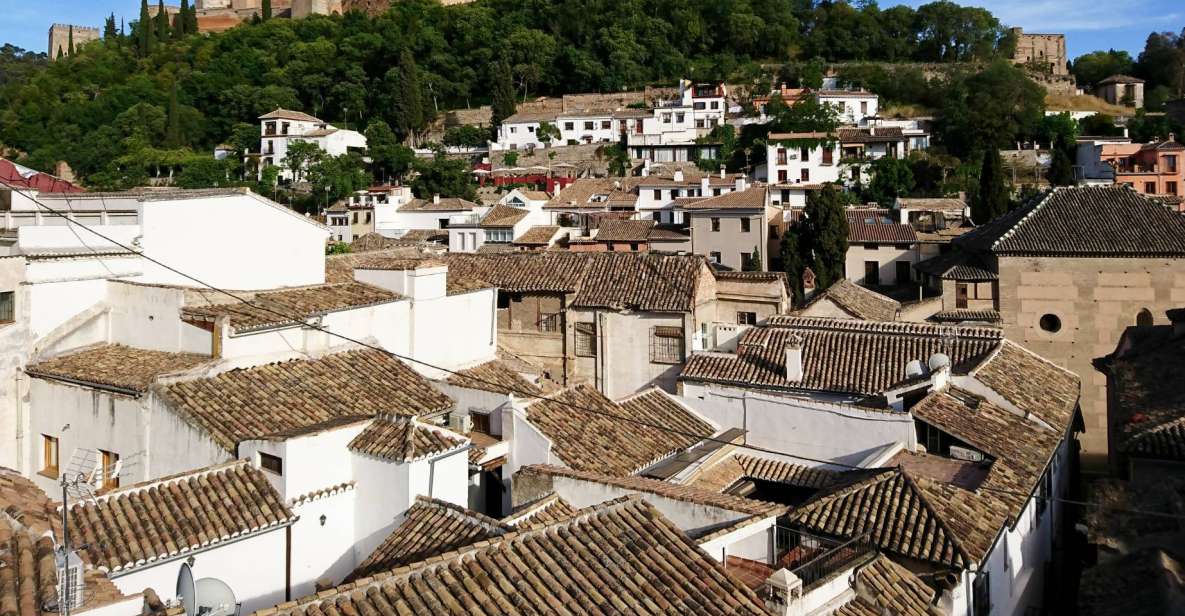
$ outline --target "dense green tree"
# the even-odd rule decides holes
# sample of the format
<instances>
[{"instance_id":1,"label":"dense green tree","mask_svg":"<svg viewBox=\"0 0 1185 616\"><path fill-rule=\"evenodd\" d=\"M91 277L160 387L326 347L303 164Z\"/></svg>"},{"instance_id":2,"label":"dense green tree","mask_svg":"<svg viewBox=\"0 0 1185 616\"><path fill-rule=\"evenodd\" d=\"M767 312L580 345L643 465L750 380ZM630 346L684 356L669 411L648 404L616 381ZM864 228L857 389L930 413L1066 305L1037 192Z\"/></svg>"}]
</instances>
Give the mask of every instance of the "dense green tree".
<instances>
[{"instance_id":1,"label":"dense green tree","mask_svg":"<svg viewBox=\"0 0 1185 616\"><path fill-rule=\"evenodd\" d=\"M1080 56L1072 61L1071 71L1080 87L1089 88L1109 76L1117 74L1132 74L1135 64L1133 60L1127 51L1111 49L1107 51L1095 51Z\"/></svg>"},{"instance_id":2,"label":"dense green tree","mask_svg":"<svg viewBox=\"0 0 1185 616\"><path fill-rule=\"evenodd\" d=\"M1010 203L1010 197L1004 174L1003 164L998 150L994 148L984 149L979 180L979 187L971 206L973 221L977 224L984 224L1002 215L1008 211Z\"/></svg>"},{"instance_id":3,"label":"dense green tree","mask_svg":"<svg viewBox=\"0 0 1185 616\"><path fill-rule=\"evenodd\" d=\"M205 155L194 155L183 163L181 171L177 174L175 182L176 187L194 189L219 187L233 183L232 162L228 160L217 160Z\"/></svg>"},{"instance_id":4,"label":"dense green tree","mask_svg":"<svg viewBox=\"0 0 1185 616\"><path fill-rule=\"evenodd\" d=\"M509 150L503 153L501 160L503 167L515 167L517 164L519 155L517 151Z\"/></svg>"},{"instance_id":5,"label":"dense green tree","mask_svg":"<svg viewBox=\"0 0 1185 616\"><path fill-rule=\"evenodd\" d=\"M809 265L816 275L816 292L824 290L845 276L845 268L849 229L845 210L847 204L844 197L834 185L829 184L819 191L810 191L805 211L806 221L800 225L802 229L802 249L810 256Z\"/></svg>"},{"instance_id":6,"label":"dense green tree","mask_svg":"<svg viewBox=\"0 0 1185 616\"><path fill-rule=\"evenodd\" d=\"M1047 179L1052 186L1069 186L1075 183L1072 163L1064 144L1059 143L1052 148L1051 161Z\"/></svg>"},{"instance_id":7,"label":"dense green tree","mask_svg":"<svg viewBox=\"0 0 1185 616\"><path fill-rule=\"evenodd\" d=\"M461 125L447 128L441 141L445 146L456 147L479 147L485 145L489 136L488 132L472 125ZM544 122L537 131L537 137L543 140L544 126L555 126Z\"/></svg>"},{"instance_id":8,"label":"dense green tree","mask_svg":"<svg viewBox=\"0 0 1185 616\"><path fill-rule=\"evenodd\" d=\"M936 132L947 149L956 156L967 157L986 148L1003 148L1015 140L1031 138L1036 134L1044 114L1045 90L1025 74L1023 70L1004 60L997 60L980 72L967 76L956 76L948 88L947 97L936 123Z\"/></svg>"},{"instance_id":9,"label":"dense green tree","mask_svg":"<svg viewBox=\"0 0 1185 616\"><path fill-rule=\"evenodd\" d=\"M443 197L457 197L473 201L476 197L476 189L470 175L468 166L464 160L450 159L440 152L430 159L419 159L413 164L419 175L413 180L412 189L421 198L430 199L436 195Z\"/></svg>"},{"instance_id":10,"label":"dense green tree","mask_svg":"<svg viewBox=\"0 0 1185 616\"><path fill-rule=\"evenodd\" d=\"M324 157L324 152L315 142L301 141L294 141L288 145L283 165L292 175L294 181L298 183L305 179L308 170L320 162Z\"/></svg>"},{"instance_id":11,"label":"dense green tree","mask_svg":"<svg viewBox=\"0 0 1185 616\"><path fill-rule=\"evenodd\" d=\"M189 10L188 0L181 0L179 11L174 21L173 35L175 39L180 39L189 33L188 28L189 24L188 17Z\"/></svg>"},{"instance_id":12,"label":"dense green tree","mask_svg":"<svg viewBox=\"0 0 1185 616\"><path fill-rule=\"evenodd\" d=\"M376 119L371 121L365 132L368 142L368 151L373 162L374 175L384 181L389 181L401 178L410 170L415 159L415 155L412 150L401 143L395 133L386 122L380 119Z\"/></svg>"},{"instance_id":13,"label":"dense green tree","mask_svg":"<svg viewBox=\"0 0 1185 616\"><path fill-rule=\"evenodd\" d=\"M105 18L103 33L104 40L109 44L117 44L117 38L119 33L116 27L114 13Z\"/></svg>"},{"instance_id":14,"label":"dense green tree","mask_svg":"<svg viewBox=\"0 0 1185 616\"><path fill-rule=\"evenodd\" d=\"M1123 134L1123 128L1116 125L1115 118L1106 114L1094 114L1084 118L1079 122L1080 134L1091 136L1117 136Z\"/></svg>"},{"instance_id":15,"label":"dense green tree","mask_svg":"<svg viewBox=\"0 0 1185 616\"><path fill-rule=\"evenodd\" d=\"M312 189L311 193L313 197L331 204L369 186L373 178L366 170L361 155L356 153L348 153L333 157L324 156L309 166L307 177Z\"/></svg>"},{"instance_id":16,"label":"dense green tree","mask_svg":"<svg viewBox=\"0 0 1185 616\"><path fill-rule=\"evenodd\" d=\"M261 9L261 19L265 21L269 20L273 17L271 0L262 0Z\"/></svg>"},{"instance_id":17,"label":"dense green tree","mask_svg":"<svg viewBox=\"0 0 1185 616\"><path fill-rule=\"evenodd\" d=\"M1135 71L1137 75L1146 81L1145 86L1146 91L1164 85L1176 98L1185 95L1185 28L1179 35L1169 32L1151 33L1147 39L1144 48L1139 55Z\"/></svg>"},{"instance_id":18,"label":"dense green tree","mask_svg":"<svg viewBox=\"0 0 1185 616\"><path fill-rule=\"evenodd\" d=\"M165 146L172 148L181 147L185 141L182 133L180 105L178 101L177 86L175 82L170 91L169 103L167 114L167 130L165 138Z\"/></svg>"},{"instance_id":19,"label":"dense green tree","mask_svg":"<svg viewBox=\"0 0 1185 616\"><path fill-rule=\"evenodd\" d=\"M898 197L908 196L915 186L911 163L905 159L885 156L872 162L871 167L872 178L868 188L867 199L885 207L892 207Z\"/></svg>"},{"instance_id":20,"label":"dense green tree","mask_svg":"<svg viewBox=\"0 0 1185 616\"><path fill-rule=\"evenodd\" d=\"M1068 111L1056 114L1043 116L1037 136L1040 141L1053 145L1059 143L1066 147L1071 147L1075 142L1079 133L1079 124Z\"/></svg>"},{"instance_id":21,"label":"dense green tree","mask_svg":"<svg viewBox=\"0 0 1185 616\"><path fill-rule=\"evenodd\" d=\"M541 143L549 144L557 140L561 137L561 133L558 127L553 123L544 121L540 123L539 127L536 129L535 136Z\"/></svg>"},{"instance_id":22,"label":"dense green tree","mask_svg":"<svg viewBox=\"0 0 1185 616\"><path fill-rule=\"evenodd\" d=\"M771 132L810 132L833 133L839 125L840 121L838 110L829 104L821 103L814 97L808 97L793 105L786 105L779 96L775 94L767 106L767 113L772 117L768 127Z\"/></svg>"}]
</instances>

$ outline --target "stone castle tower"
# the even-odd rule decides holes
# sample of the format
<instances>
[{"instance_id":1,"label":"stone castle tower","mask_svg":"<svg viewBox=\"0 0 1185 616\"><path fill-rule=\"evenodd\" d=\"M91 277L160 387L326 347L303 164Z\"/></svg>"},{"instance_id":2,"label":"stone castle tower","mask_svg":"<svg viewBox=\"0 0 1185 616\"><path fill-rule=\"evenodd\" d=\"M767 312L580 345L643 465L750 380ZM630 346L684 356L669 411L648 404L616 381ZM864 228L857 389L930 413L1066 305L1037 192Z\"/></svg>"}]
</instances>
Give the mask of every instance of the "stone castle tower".
<instances>
[{"instance_id":1,"label":"stone castle tower","mask_svg":"<svg viewBox=\"0 0 1185 616\"><path fill-rule=\"evenodd\" d=\"M1014 27L1009 29L1016 39L1016 47L1013 57L1013 62L1020 64L1036 65L1047 71L1050 75L1062 76L1068 75L1066 43L1064 34L1026 34L1020 27Z\"/></svg>"},{"instance_id":2,"label":"stone castle tower","mask_svg":"<svg viewBox=\"0 0 1185 616\"><path fill-rule=\"evenodd\" d=\"M72 38L75 48L92 41L98 40L102 37L98 28L64 24L55 24L49 29L48 40L48 55L51 60L57 59L58 55L70 55L70 42Z\"/></svg>"}]
</instances>

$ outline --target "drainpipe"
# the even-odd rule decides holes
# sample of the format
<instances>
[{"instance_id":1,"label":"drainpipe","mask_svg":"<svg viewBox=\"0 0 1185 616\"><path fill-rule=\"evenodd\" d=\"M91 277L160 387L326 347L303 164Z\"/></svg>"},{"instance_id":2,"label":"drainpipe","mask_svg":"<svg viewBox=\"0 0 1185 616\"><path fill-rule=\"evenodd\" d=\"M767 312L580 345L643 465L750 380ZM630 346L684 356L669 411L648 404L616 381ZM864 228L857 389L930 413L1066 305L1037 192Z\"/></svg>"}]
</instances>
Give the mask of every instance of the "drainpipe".
<instances>
[{"instance_id":1,"label":"drainpipe","mask_svg":"<svg viewBox=\"0 0 1185 616\"><path fill-rule=\"evenodd\" d=\"M291 601L292 577L292 523L285 528L286 537L285 552L285 602Z\"/></svg>"}]
</instances>

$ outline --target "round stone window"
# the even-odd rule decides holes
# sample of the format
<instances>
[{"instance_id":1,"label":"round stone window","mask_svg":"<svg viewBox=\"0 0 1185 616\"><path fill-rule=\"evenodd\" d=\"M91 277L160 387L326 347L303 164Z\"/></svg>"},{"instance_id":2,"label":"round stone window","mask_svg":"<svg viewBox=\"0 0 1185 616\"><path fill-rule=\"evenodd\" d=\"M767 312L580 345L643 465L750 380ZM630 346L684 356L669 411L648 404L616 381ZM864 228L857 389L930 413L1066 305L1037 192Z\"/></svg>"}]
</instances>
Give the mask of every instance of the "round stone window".
<instances>
[{"instance_id":1,"label":"round stone window","mask_svg":"<svg viewBox=\"0 0 1185 616\"><path fill-rule=\"evenodd\" d=\"M1060 318L1053 314L1044 314L1039 321L1039 325L1042 330L1052 333L1056 333L1061 330L1062 324Z\"/></svg>"}]
</instances>

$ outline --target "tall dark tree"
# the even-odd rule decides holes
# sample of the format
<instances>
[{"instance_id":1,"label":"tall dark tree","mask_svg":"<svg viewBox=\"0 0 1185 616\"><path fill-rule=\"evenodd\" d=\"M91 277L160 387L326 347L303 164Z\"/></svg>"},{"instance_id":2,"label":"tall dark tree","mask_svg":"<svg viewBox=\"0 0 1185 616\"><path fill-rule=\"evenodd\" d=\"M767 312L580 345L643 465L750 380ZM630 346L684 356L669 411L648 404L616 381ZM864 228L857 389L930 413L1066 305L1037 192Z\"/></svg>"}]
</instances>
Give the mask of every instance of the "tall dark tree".
<instances>
[{"instance_id":1,"label":"tall dark tree","mask_svg":"<svg viewBox=\"0 0 1185 616\"><path fill-rule=\"evenodd\" d=\"M1048 180L1052 186L1066 186L1073 185L1075 182L1072 163L1068 151L1069 146L1061 139L1056 139L1052 145L1052 153L1050 166L1048 174Z\"/></svg>"},{"instance_id":2,"label":"tall dark tree","mask_svg":"<svg viewBox=\"0 0 1185 616\"><path fill-rule=\"evenodd\" d=\"M68 39L67 48L69 55L73 56L75 53L75 49L73 33L73 26L71 25L68 30Z\"/></svg>"},{"instance_id":3,"label":"tall dark tree","mask_svg":"<svg viewBox=\"0 0 1185 616\"><path fill-rule=\"evenodd\" d=\"M188 28L188 16L189 10L188 0L181 0L179 12L174 21L174 27L173 34L175 39L180 39L189 33Z\"/></svg>"},{"instance_id":4,"label":"tall dark tree","mask_svg":"<svg viewBox=\"0 0 1185 616\"><path fill-rule=\"evenodd\" d=\"M163 0L158 0L158 11L156 17L156 34L157 40L163 43L169 40L170 34L169 16L165 8Z\"/></svg>"},{"instance_id":5,"label":"tall dark tree","mask_svg":"<svg viewBox=\"0 0 1185 616\"><path fill-rule=\"evenodd\" d=\"M979 189L972 203L972 219L977 224L983 224L1006 213L1009 209L1010 199L1003 168L1003 163L997 149L989 148L984 151L980 174Z\"/></svg>"},{"instance_id":6,"label":"tall dark tree","mask_svg":"<svg viewBox=\"0 0 1185 616\"><path fill-rule=\"evenodd\" d=\"M115 17L113 13L106 18L105 18L103 35L104 41L108 44L118 44L118 40L117 38L119 34L116 27Z\"/></svg>"},{"instance_id":7,"label":"tall dark tree","mask_svg":"<svg viewBox=\"0 0 1185 616\"><path fill-rule=\"evenodd\" d=\"M396 130L401 139L414 139L415 135L424 128L427 122L426 117L423 92L421 86L418 69L410 51L405 49L400 55L398 70L398 83L394 99L394 106L396 125Z\"/></svg>"},{"instance_id":8,"label":"tall dark tree","mask_svg":"<svg viewBox=\"0 0 1185 616\"><path fill-rule=\"evenodd\" d=\"M181 147L184 143L181 126L180 109L177 84L175 82L170 91L169 103L167 113L166 142L166 146L170 148L176 148Z\"/></svg>"},{"instance_id":9,"label":"tall dark tree","mask_svg":"<svg viewBox=\"0 0 1185 616\"><path fill-rule=\"evenodd\" d=\"M491 127L495 134L503 121L514 114L516 110L515 91L512 72L509 64L504 61L498 63L494 68L492 91Z\"/></svg>"},{"instance_id":10,"label":"tall dark tree","mask_svg":"<svg viewBox=\"0 0 1185 616\"><path fill-rule=\"evenodd\" d=\"M803 236L804 247L810 254L809 265L816 275L816 291L822 291L844 277L849 231L846 213L846 202L844 197L834 185L828 184L822 190L810 192L804 213L806 217Z\"/></svg>"},{"instance_id":11,"label":"tall dark tree","mask_svg":"<svg viewBox=\"0 0 1185 616\"><path fill-rule=\"evenodd\" d=\"M804 300L803 275L808 265L810 256L800 236L805 229L805 224L799 224L786 230L782 238L780 250L783 267L791 287L794 305L801 306Z\"/></svg>"},{"instance_id":12,"label":"tall dark tree","mask_svg":"<svg viewBox=\"0 0 1185 616\"><path fill-rule=\"evenodd\" d=\"M138 51L142 57L150 55L153 52L155 35L152 21L149 15L148 0L141 0L140 18L136 27L138 38Z\"/></svg>"},{"instance_id":13,"label":"tall dark tree","mask_svg":"<svg viewBox=\"0 0 1185 616\"><path fill-rule=\"evenodd\" d=\"M186 18L186 34L195 34L199 32L198 27L197 13L196 0L195 0L194 4L190 6Z\"/></svg>"},{"instance_id":14,"label":"tall dark tree","mask_svg":"<svg viewBox=\"0 0 1185 616\"><path fill-rule=\"evenodd\" d=\"M267 20L271 19L272 15L272 7L271 0L262 0L261 11L262 15L261 16L263 20Z\"/></svg>"}]
</instances>

